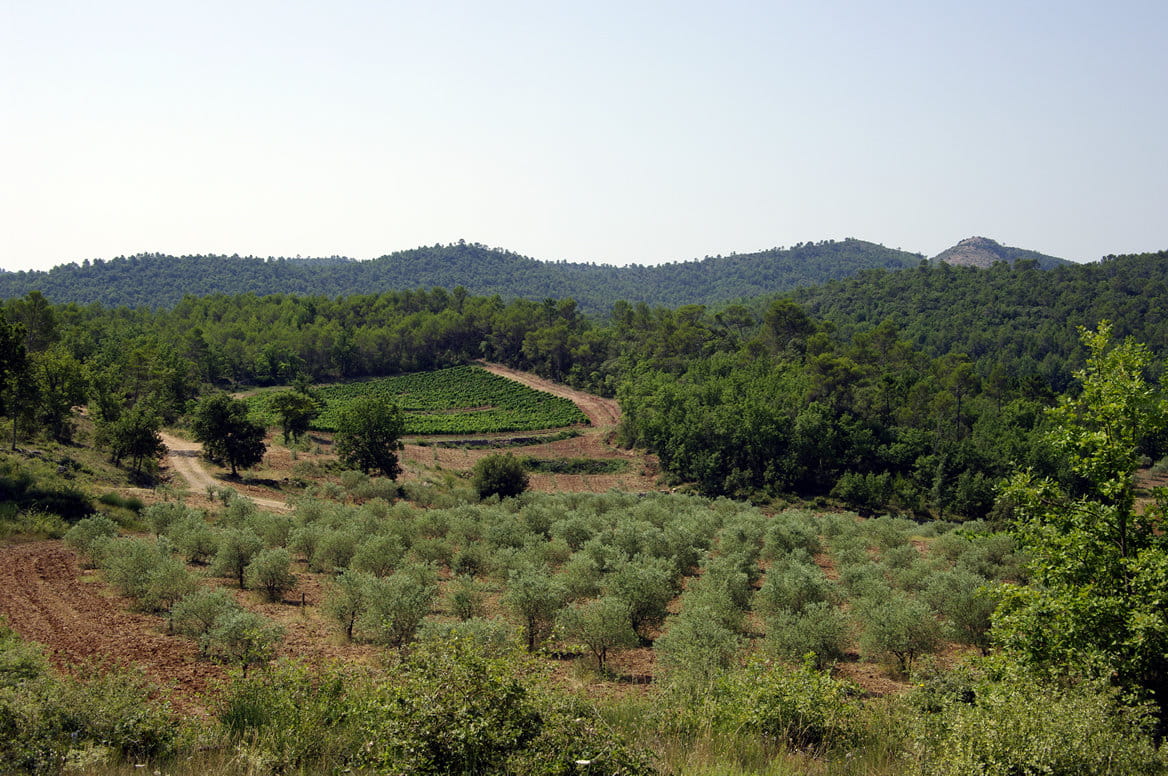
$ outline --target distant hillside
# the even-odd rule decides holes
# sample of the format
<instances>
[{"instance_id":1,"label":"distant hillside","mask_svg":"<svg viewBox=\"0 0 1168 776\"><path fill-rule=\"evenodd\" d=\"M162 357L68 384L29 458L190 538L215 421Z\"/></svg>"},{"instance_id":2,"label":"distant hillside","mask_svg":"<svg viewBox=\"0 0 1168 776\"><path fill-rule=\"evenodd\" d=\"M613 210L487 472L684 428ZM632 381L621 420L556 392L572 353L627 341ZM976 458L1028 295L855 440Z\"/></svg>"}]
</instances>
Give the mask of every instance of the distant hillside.
<instances>
[{"instance_id":1,"label":"distant hillside","mask_svg":"<svg viewBox=\"0 0 1168 776\"><path fill-rule=\"evenodd\" d=\"M903 272L866 271L846 279L796 290L788 295L814 317L830 320L845 337L889 320L904 337L933 356L962 352L985 365L1004 364L1015 374L1037 374L1058 391L1067 389L1070 369L1081 367L1082 352L1076 327L1095 327L1102 318L1114 321L1117 336L1133 336L1164 358L1168 351L1168 250L1155 253L1107 257L1095 263L1062 265L1045 272L1030 263L996 264L987 270L941 263Z\"/></svg>"},{"instance_id":2,"label":"distant hillside","mask_svg":"<svg viewBox=\"0 0 1168 776\"><path fill-rule=\"evenodd\" d=\"M945 263L955 266L969 266L981 268L989 268L996 262L1004 262L1012 264L1020 260L1035 260L1043 270L1073 263L1067 260L1046 255L1033 251L1005 246L989 238L975 236L965 239L931 259L932 263Z\"/></svg>"},{"instance_id":3,"label":"distant hillside","mask_svg":"<svg viewBox=\"0 0 1168 776\"><path fill-rule=\"evenodd\" d=\"M438 287L462 287L475 295L499 295L505 298L575 298L584 312L607 313L615 301L644 302L652 305L715 304L783 291L845 277L866 269L917 267L923 256L853 239L802 244L758 252L652 266L617 267L597 264L540 261L503 250L463 243L406 250L368 261L344 259L264 259L252 257L143 255L59 266L47 272L0 273L0 298L14 298L39 289L52 303L98 303L109 306L173 307L185 294L200 296L223 293L350 295Z\"/></svg>"}]
</instances>

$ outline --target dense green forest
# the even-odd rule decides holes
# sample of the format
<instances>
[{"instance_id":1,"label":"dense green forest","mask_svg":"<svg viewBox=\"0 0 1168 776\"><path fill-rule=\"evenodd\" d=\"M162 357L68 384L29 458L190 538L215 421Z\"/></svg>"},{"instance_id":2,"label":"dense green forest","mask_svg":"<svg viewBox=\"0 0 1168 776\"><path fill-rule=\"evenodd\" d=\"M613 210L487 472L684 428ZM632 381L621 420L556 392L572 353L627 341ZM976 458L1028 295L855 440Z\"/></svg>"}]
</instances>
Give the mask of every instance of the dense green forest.
<instances>
[{"instance_id":1,"label":"dense green forest","mask_svg":"<svg viewBox=\"0 0 1168 776\"><path fill-rule=\"evenodd\" d=\"M464 287L474 294L539 300L573 298L585 312L606 313L617 300L672 306L695 303L713 305L840 278L864 269L913 267L924 257L854 239L799 244L793 247L650 266L617 267L597 264L540 261L503 250L463 242L398 252L368 262L343 259L263 259L254 257L141 255L63 265L47 272L0 272L0 299L15 298L37 289L55 303L172 307L186 295L254 293L258 295L282 294L345 295L435 287Z\"/></svg>"},{"instance_id":2,"label":"dense green forest","mask_svg":"<svg viewBox=\"0 0 1168 776\"><path fill-rule=\"evenodd\" d=\"M607 318L585 316L573 300L533 302L472 295L462 288L338 297L278 295L188 296L171 309L52 305L36 291L5 304L7 319L22 328L27 352L40 377L41 396L73 392L29 417L61 435L68 431L63 411L87 396L111 418L147 398L164 420L180 416L203 387L321 381L422 371L487 358L622 400L624 441L657 451L669 476L712 495L832 497L861 509L895 508L913 514L985 515L993 502L994 482L1020 464L1051 471L1042 443L1043 407L1073 387L1072 373L1084 363L1077 327L1113 319L1118 337L1132 335L1162 355L1168 342L1162 301L1166 287L1164 254L1147 254L1041 272L1028 262L982 270L941 266L878 272L796 293L793 298L711 309L695 304L671 309L618 301ZM1146 455L1159 458L1163 441L1153 437L1142 441Z\"/></svg>"},{"instance_id":3,"label":"dense green forest","mask_svg":"<svg viewBox=\"0 0 1168 776\"><path fill-rule=\"evenodd\" d=\"M1072 372L1082 366L1078 327L1113 319L1117 336L1132 335L1161 354L1168 345L1163 254L1149 254L1041 272L1028 263L978 270L941 265L898 272L878 271L794 295L803 307L787 299L711 310L699 305L668 308L618 302L606 320L585 316L572 300L534 302L471 295L462 288L335 297L282 295L188 296L172 309L52 305L36 291L5 304L6 318L20 328L41 398L27 421L67 435L67 408L87 398L111 419L146 399L164 420L179 417L203 387L333 380L421 371L487 358L622 400L624 441L658 452L669 475L710 495L832 497L862 509L895 508L909 513L984 516L993 502L995 481L1020 464L1051 471L1041 442L1043 407L1072 386ZM1160 456L1160 438L1142 440L1147 455Z\"/></svg>"},{"instance_id":4,"label":"dense green forest","mask_svg":"<svg viewBox=\"0 0 1168 776\"><path fill-rule=\"evenodd\" d=\"M988 376L998 367L1017 375L1038 375L1051 389L1060 392L1069 388L1071 371L1082 364L1076 329L1109 318L1120 336L1132 335L1161 355L1168 352L1168 251L1153 253L1106 257L1097 263L1063 266L1041 272L1031 261L995 265L987 270L941 265L906 272L868 271L846 279L802 288L788 296L813 316L831 322L844 337L890 320L907 340L933 356L960 351L979 363L982 376Z\"/></svg>"}]
</instances>

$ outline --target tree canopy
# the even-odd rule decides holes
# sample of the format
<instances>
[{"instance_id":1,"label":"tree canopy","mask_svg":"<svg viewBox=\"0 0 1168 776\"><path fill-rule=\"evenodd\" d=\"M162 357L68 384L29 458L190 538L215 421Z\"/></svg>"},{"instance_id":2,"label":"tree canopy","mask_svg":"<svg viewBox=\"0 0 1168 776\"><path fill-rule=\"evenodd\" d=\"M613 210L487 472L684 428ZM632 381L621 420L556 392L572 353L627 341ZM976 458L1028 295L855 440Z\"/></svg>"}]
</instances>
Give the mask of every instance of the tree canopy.
<instances>
[{"instance_id":1,"label":"tree canopy","mask_svg":"<svg viewBox=\"0 0 1168 776\"><path fill-rule=\"evenodd\" d=\"M1050 436L1076 477L1064 485L1026 471L1015 476L1003 495L1015 507L1018 537L1029 554L1033 585L1010 588L995 619L995 633L1001 643L1032 663L1115 676L1122 684L1148 692L1164 709L1168 704L1168 543L1163 524L1168 494L1157 490L1153 505L1135 507L1135 472L1140 463L1139 442L1149 430L1162 429L1168 421L1168 404L1145 376L1152 359L1148 348L1130 339L1115 343L1110 323L1104 322L1094 331L1082 331L1082 340L1089 353L1086 368L1075 375L1083 386L1080 394L1063 399L1049 412L1055 423Z\"/></svg>"},{"instance_id":2,"label":"tree canopy","mask_svg":"<svg viewBox=\"0 0 1168 776\"><path fill-rule=\"evenodd\" d=\"M367 473L376 472L394 480L401 471L396 452L402 448L400 439L404 428L404 420L400 408L384 399L370 396L353 402L347 406L338 419L336 438L337 453L344 464Z\"/></svg>"},{"instance_id":3,"label":"tree canopy","mask_svg":"<svg viewBox=\"0 0 1168 776\"><path fill-rule=\"evenodd\" d=\"M247 418L248 408L246 403L223 393L216 393L205 397L197 404L191 423L191 428L195 438L203 444L204 454L208 459L229 467L233 477L238 475L238 468L249 468L261 462L266 451L264 440L265 428Z\"/></svg>"}]
</instances>

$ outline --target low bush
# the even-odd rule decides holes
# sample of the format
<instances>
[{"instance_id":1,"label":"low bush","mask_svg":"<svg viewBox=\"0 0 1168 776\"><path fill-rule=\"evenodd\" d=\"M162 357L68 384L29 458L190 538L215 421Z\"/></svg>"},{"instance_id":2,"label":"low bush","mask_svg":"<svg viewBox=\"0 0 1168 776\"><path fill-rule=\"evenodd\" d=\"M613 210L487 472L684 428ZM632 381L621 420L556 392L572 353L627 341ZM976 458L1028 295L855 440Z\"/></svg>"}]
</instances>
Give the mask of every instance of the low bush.
<instances>
[{"instance_id":1,"label":"low bush","mask_svg":"<svg viewBox=\"0 0 1168 776\"><path fill-rule=\"evenodd\" d=\"M860 645L863 653L874 657L889 656L895 658L897 668L904 674L910 672L916 659L935 650L941 642L941 626L927 604L900 593L896 593L880 601L862 600L857 605L863 625Z\"/></svg>"},{"instance_id":2,"label":"low bush","mask_svg":"<svg viewBox=\"0 0 1168 776\"><path fill-rule=\"evenodd\" d=\"M245 579L249 588L262 590L270 602L280 602L283 598L284 594L296 586L298 577L290 570L291 559L287 549L279 547L262 550L253 557L245 570Z\"/></svg>"},{"instance_id":3,"label":"low bush","mask_svg":"<svg viewBox=\"0 0 1168 776\"><path fill-rule=\"evenodd\" d=\"M1168 773L1168 749L1156 747L1152 733L1156 722L1149 708L1124 706L1114 691L1101 682L1061 684L1022 675L1012 670L1004 677L976 680L962 696L927 697L929 686L922 693L932 711L916 716L912 727L914 772L922 776L1053 774L1061 776L1133 776Z\"/></svg>"},{"instance_id":4,"label":"low bush","mask_svg":"<svg viewBox=\"0 0 1168 776\"><path fill-rule=\"evenodd\" d=\"M376 643L396 647L400 646L412 640L422 620L429 612L437 591L436 581L417 568L406 567L385 578L371 578L366 582L367 588L364 610L357 619L356 629L365 638Z\"/></svg>"},{"instance_id":5,"label":"low bush","mask_svg":"<svg viewBox=\"0 0 1168 776\"><path fill-rule=\"evenodd\" d=\"M791 748L821 750L831 746L844 746L861 736L859 694L852 686L832 678L829 673L816 670L810 663L792 671L787 665L754 658L743 669L727 674L715 691L716 696L730 701L721 705L718 712L724 725L782 742Z\"/></svg>"},{"instance_id":6,"label":"low bush","mask_svg":"<svg viewBox=\"0 0 1168 776\"><path fill-rule=\"evenodd\" d=\"M819 567L814 564L785 560L774 563L768 571L756 596L756 608L767 616L784 610L799 613L811 604L822 603L834 603L839 597L834 585Z\"/></svg>"},{"instance_id":7,"label":"low bush","mask_svg":"<svg viewBox=\"0 0 1168 776\"><path fill-rule=\"evenodd\" d=\"M97 566L96 549L102 542L118 535L118 526L114 521L103 515L80 519L64 535L64 542L84 557L87 567L93 568Z\"/></svg>"},{"instance_id":8,"label":"low bush","mask_svg":"<svg viewBox=\"0 0 1168 776\"><path fill-rule=\"evenodd\" d=\"M818 670L842 659L846 648L851 638L851 622L843 612L826 602L819 601L809 604L799 611L784 609L772 611L766 618L766 646L775 657L792 662L804 661L811 654L813 664Z\"/></svg>"},{"instance_id":9,"label":"low bush","mask_svg":"<svg viewBox=\"0 0 1168 776\"><path fill-rule=\"evenodd\" d=\"M493 496L505 498L518 496L528 488L528 479L522 463L512 455L492 454L481 459L473 466L472 483L479 498L484 499Z\"/></svg>"}]
</instances>

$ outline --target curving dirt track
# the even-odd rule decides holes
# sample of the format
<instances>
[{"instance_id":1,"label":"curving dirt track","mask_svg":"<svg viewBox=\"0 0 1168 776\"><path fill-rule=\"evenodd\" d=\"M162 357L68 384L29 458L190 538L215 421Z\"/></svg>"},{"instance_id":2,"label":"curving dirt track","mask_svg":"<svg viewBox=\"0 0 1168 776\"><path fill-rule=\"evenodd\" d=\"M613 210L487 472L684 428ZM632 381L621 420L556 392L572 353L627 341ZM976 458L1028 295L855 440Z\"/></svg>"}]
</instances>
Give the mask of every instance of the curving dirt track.
<instances>
[{"instance_id":1,"label":"curving dirt track","mask_svg":"<svg viewBox=\"0 0 1168 776\"><path fill-rule=\"evenodd\" d=\"M526 372L522 372L499 364L480 361L479 365L488 371L544 392L571 400L586 414L592 426L602 429L614 428L620 421L620 411L618 402L613 399L608 399L589 394Z\"/></svg>"},{"instance_id":2,"label":"curving dirt track","mask_svg":"<svg viewBox=\"0 0 1168 776\"><path fill-rule=\"evenodd\" d=\"M168 449L167 462L171 469L185 479L189 488L198 492L206 492L208 488L231 487L254 502L261 508L282 511L288 510L287 504L282 501L258 497L243 492L227 481L223 481L213 477L201 463L202 448L200 444L170 434L160 433L162 440Z\"/></svg>"},{"instance_id":3,"label":"curving dirt track","mask_svg":"<svg viewBox=\"0 0 1168 776\"><path fill-rule=\"evenodd\" d=\"M128 611L126 601L110 594L107 585L82 578L75 553L57 541L41 541L0 547L0 611L10 627L26 639L42 643L53 666L67 672L83 672L90 659L141 666L154 681L174 688L166 694L178 712L201 711L200 697L226 675L221 667L197 659L195 645L180 638L165 635L163 619Z\"/></svg>"}]
</instances>

